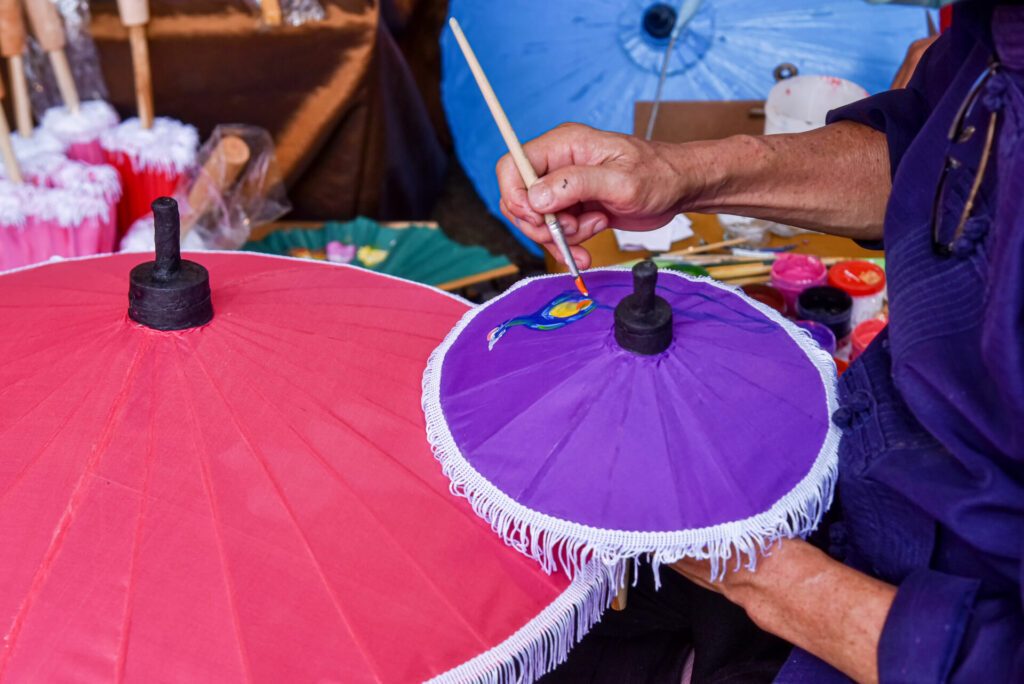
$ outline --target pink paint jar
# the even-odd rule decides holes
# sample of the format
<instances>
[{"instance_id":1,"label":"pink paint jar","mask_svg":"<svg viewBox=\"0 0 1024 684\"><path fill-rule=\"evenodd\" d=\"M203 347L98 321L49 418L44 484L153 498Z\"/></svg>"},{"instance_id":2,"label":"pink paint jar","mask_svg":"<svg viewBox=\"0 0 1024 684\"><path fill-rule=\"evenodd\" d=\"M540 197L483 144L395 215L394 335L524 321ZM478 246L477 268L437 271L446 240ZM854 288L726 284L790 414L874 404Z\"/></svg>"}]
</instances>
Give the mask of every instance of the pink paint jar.
<instances>
[{"instance_id":1,"label":"pink paint jar","mask_svg":"<svg viewBox=\"0 0 1024 684\"><path fill-rule=\"evenodd\" d=\"M821 260L811 255L799 254L781 254L775 261L771 270L771 285L782 294L786 305L786 311L791 315L795 315L797 298L802 291L810 287L824 285L827 278L827 270Z\"/></svg>"}]
</instances>

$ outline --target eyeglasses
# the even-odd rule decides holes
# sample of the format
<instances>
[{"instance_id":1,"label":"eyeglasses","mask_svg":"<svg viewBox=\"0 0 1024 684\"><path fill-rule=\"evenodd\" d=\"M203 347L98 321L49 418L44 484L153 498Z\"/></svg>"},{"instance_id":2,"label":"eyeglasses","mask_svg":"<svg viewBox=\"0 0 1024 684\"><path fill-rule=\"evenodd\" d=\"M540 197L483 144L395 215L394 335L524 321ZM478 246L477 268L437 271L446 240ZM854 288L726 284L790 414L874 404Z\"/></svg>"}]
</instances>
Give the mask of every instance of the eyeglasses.
<instances>
[{"instance_id":1,"label":"eyeglasses","mask_svg":"<svg viewBox=\"0 0 1024 684\"><path fill-rule=\"evenodd\" d=\"M936 191L931 214L932 244L934 252L942 256L950 255L973 212L988 168L999 117L999 110L990 112L987 118L985 137L979 156L977 145L968 145L977 131L975 125L967 123L986 84L1000 68L999 62L993 60L972 85L959 108L947 135L948 147L943 170ZM964 173L974 173L969 188L955 224L946 218L958 216L956 212L945 211L948 201L955 191L951 188L961 188L966 179Z\"/></svg>"}]
</instances>

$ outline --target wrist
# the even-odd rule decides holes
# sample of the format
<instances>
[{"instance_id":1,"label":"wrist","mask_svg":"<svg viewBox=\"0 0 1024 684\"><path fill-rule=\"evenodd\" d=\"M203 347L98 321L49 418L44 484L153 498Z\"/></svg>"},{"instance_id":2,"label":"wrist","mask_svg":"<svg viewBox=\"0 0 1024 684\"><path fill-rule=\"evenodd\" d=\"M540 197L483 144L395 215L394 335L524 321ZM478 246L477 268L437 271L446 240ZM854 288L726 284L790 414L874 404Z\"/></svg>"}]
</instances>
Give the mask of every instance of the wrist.
<instances>
[{"instance_id":1,"label":"wrist","mask_svg":"<svg viewBox=\"0 0 1024 684\"><path fill-rule=\"evenodd\" d=\"M674 145L673 165L676 170L676 184L681 210L708 213L719 213L731 205L735 205L737 196L743 192L744 179L757 178L758 170L765 166L768 151L754 135L736 135L724 139L709 141L698 141Z\"/></svg>"}]
</instances>

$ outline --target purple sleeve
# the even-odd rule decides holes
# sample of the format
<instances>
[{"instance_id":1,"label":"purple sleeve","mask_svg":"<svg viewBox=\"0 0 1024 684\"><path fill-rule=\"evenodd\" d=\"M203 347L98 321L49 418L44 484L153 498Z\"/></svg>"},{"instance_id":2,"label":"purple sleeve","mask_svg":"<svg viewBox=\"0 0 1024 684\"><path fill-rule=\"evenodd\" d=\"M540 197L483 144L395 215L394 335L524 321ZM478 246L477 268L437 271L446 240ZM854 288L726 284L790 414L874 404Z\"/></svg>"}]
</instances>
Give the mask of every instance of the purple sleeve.
<instances>
[{"instance_id":1,"label":"purple sleeve","mask_svg":"<svg viewBox=\"0 0 1024 684\"><path fill-rule=\"evenodd\" d=\"M1022 616L1020 595L987 595L980 589L978 580L954 576L930 570L920 570L909 575L900 585L879 641L878 660L880 682L962 683L986 681L993 682L1024 681L1024 620Z\"/></svg>"},{"instance_id":2,"label":"purple sleeve","mask_svg":"<svg viewBox=\"0 0 1024 684\"><path fill-rule=\"evenodd\" d=\"M841 121L851 121L863 124L886 134L888 143L891 173L894 174L904 154L928 118L935 104L945 91L953 75L949 58L950 42L948 34L944 34L925 52L906 88L886 91L831 111L826 119L829 124Z\"/></svg>"}]
</instances>

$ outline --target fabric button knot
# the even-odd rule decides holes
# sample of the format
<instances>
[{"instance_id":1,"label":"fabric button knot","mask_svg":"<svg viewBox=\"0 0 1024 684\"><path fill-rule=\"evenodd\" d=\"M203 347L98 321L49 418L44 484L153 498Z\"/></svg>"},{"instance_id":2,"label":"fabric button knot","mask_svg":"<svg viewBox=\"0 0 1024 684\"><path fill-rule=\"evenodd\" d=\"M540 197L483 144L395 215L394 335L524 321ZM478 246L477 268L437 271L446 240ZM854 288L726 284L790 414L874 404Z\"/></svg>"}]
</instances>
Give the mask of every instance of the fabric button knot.
<instances>
[{"instance_id":1,"label":"fabric button knot","mask_svg":"<svg viewBox=\"0 0 1024 684\"><path fill-rule=\"evenodd\" d=\"M998 111L1003 108L1005 101L1005 96L1007 89L1007 83L1003 74L997 73L989 79L982 96L982 100L985 106L989 111L994 112Z\"/></svg>"}]
</instances>

